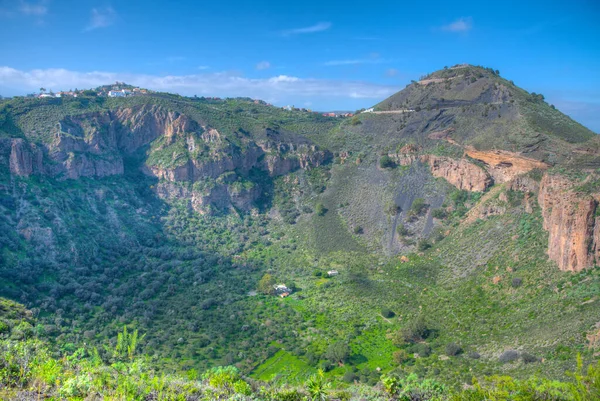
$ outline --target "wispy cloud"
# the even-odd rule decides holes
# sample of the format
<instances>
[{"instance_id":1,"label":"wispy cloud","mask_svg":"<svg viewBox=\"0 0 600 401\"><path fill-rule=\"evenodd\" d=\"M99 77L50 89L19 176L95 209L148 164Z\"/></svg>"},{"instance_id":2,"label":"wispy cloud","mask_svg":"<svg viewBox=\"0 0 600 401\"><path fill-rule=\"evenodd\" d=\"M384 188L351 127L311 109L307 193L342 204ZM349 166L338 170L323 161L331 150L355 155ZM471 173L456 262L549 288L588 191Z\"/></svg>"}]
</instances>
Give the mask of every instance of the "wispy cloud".
<instances>
[{"instance_id":1,"label":"wispy cloud","mask_svg":"<svg viewBox=\"0 0 600 401\"><path fill-rule=\"evenodd\" d=\"M473 21L471 17L461 17L449 24L441 27L442 31L458 33L465 33L471 30L473 26Z\"/></svg>"},{"instance_id":2,"label":"wispy cloud","mask_svg":"<svg viewBox=\"0 0 600 401\"><path fill-rule=\"evenodd\" d=\"M391 68L386 70L385 75L388 77L394 77L398 75L399 71L397 69Z\"/></svg>"},{"instance_id":3,"label":"wispy cloud","mask_svg":"<svg viewBox=\"0 0 600 401\"><path fill-rule=\"evenodd\" d=\"M102 9L94 8L91 11L91 16L90 20L88 24L84 29L85 32L107 27L115 23L117 16L116 11L111 7L107 7Z\"/></svg>"},{"instance_id":4,"label":"wispy cloud","mask_svg":"<svg viewBox=\"0 0 600 401\"><path fill-rule=\"evenodd\" d=\"M205 65L201 65L197 67L199 71L200 70L206 70L210 69L210 66Z\"/></svg>"},{"instance_id":5,"label":"wispy cloud","mask_svg":"<svg viewBox=\"0 0 600 401\"><path fill-rule=\"evenodd\" d=\"M48 13L48 8L46 5L46 1L42 1L38 3L31 3L24 1L19 1L19 11L23 14L33 16L42 16Z\"/></svg>"},{"instance_id":6,"label":"wispy cloud","mask_svg":"<svg viewBox=\"0 0 600 401\"><path fill-rule=\"evenodd\" d=\"M21 15L31 17L36 17L40 18L44 16L48 13L48 5L47 7L48 0L41 0L37 2L31 2L23 0L0 0L0 17L15 17Z\"/></svg>"},{"instance_id":7,"label":"wispy cloud","mask_svg":"<svg viewBox=\"0 0 600 401\"><path fill-rule=\"evenodd\" d=\"M258 63L257 63L255 67L258 70L265 70L270 68L271 66L270 62L268 61L262 61Z\"/></svg>"},{"instance_id":8,"label":"wispy cloud","mask_svg":"<svg viewBox=\"0 0 600 401\"><path fill-rule=\"evenodd\" d=\"M281 33L285 36L289 36L293 35L304 34L315 33L325 31L331 28L332 24L329 22L320 22L311 26L305 27L286 30Z\"/></svg>"},{"instance_id":9,"label":"wispy cloud","mask_svg":"<svg viewBox=\"0 0 600 401\"><path fill-rule=\"evenodd\" d=\"M74 88L89 88L117 81L121 81L155 90L172 92L184 95L198 95L226 97L247 96L269 100L304 101L316 101L320 99L335 99L346 101L350 99L382 99L396 92L399 87L357 81L327 80L280 75L261 79L246 78L235 74L222 72L187 75L171 75L163 76L136 74L126 74L96 71L90 72L81 72L62 69L41 69L26 71L6 67L0 67L0 86L5 92L9 87L10 94L23 93L35 90L40 87L51 88L55 90Z\"/></svg>"}]
</instances>

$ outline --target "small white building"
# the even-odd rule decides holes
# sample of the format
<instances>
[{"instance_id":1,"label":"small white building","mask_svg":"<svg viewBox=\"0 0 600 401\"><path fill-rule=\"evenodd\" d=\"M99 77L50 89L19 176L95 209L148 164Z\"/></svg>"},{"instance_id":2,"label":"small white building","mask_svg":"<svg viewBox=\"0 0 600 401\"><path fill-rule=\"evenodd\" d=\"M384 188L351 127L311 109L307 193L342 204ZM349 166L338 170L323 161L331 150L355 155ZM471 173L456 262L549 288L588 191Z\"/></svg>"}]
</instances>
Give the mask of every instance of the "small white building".
<instances>
[{"instance_id":1,"label":"small white building","mask_svg":"<svg viewBox=\"0 0 600 401\"><path fill-rule=\"evenodd\" d=\"M336 270L329 270L327 273L328 277L333 277L338 275L340 273Z\"/></svg>"},{"instance_id":2,"label":"small white building","mask_svg":"<svg viewBox=\"0 0 600 401\"><path fill-rule=\"evenodd\" d=\"M285 293L285 292L289 293L292 291L284 284L276 284L278 285L274 285L274 290L275 288L276 293Z\"/></svg>"},{"instance_id":3,"label":"small white building","mask_svg":"<svg viewBox=\"0 0 600 401\"><path fill-rule=\"evenodd\" d=\"M129 90L125 89L121 90L112 90L108 92L108 97L123 97L132 96L133 94L133 92Z\"/></svg>"},{"instance_id":4,"label":"small white building","mask_svg":"<svg viewBox=\"0 0 600 401\"><path fill-rule=\"evenodd\" d=\"M108 97L125 97L125 94L121 91L116 91L112 90L108 92Z\"/></svg>"},{"instance_id":5,"label":"small white building","mask_svg":"<svg viewBox=\"0 0 600 401\"><path fill-rule=\"evenodd\" d=\"M362 112L365 113L372 113L374 110L374 108L369 108L367 109L366 109Z\"/></svg>"}]
</instances>

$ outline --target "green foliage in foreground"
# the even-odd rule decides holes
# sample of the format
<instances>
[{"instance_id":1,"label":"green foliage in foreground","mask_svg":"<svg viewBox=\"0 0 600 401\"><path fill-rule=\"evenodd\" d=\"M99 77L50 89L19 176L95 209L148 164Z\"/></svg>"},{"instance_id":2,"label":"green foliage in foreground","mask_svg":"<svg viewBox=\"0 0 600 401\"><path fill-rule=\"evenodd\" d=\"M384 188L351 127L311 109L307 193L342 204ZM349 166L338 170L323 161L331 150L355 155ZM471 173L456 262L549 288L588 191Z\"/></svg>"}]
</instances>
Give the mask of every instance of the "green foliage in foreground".
<instances>
[{"instance_id":1,"label":"green foliage in foreground","mask_svg":"<svg viewBox=\"0 0 600 401\"><path fill-rule=\"evenodd\" d=\"M148 357L135 355L135 350L139 338L136 331L129 333L125 328L114 346L106 346L112 350L111 358L102 358L96 348L82 348L60 359L53 358L39 339L13 340L9 339L0 340L0 399L45 399L80 400L84 399L123 400L266 400L270 401L333 400L471 401L488 400L493 401L516 400L592 401L600 399L600 362L585 368L580 357L571 382L560 382L537 378L520 381L507 376L487 377L481 380L473 379L473 385L458 391L453 391L431 379L421 380L415 373L403 377L383 375L375 387L353 384L344 389L332 389L331 383L320 370L303 384L295 388L257 382L244 378L234 366L212 368L199 377L195 370L189 371L185 377L164 374L156 370Z\"/></svg>"}]
</instances>

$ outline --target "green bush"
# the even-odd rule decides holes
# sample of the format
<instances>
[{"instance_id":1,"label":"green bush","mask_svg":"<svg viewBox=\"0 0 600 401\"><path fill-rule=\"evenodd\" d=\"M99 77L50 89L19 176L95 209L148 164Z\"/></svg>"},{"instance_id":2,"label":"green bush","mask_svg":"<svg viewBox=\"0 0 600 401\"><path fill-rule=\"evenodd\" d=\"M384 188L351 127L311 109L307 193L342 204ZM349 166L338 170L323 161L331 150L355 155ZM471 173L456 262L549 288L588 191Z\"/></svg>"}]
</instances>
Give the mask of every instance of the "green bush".
<instances>
[{"instance_id":1,"label":"green bush","mask_svg":"<svg viewBox=\"0 0 600 401\"><path fill-rule=\"evenodd\" d=\"M402 224L401 223L397 225L396 230L399 236L405 236L410 235L410 233L408 229Z\"/></svg>"},{"instance_id":2,"label":"green bush","mask_svg":"<svg viewBox=\"0 0 600 401\"><path fill-rule=\"evenodd\" d=\"M396 165L392 158L386 155L382 156L381 157L379 163L380 167L386 169L390 168L394 168Z\"/></svg>"},{"instance_id":3,"label":"green bush","mask_svg":"<svg viewBox=\"0 0 600 401\"><path fill-rule=\"evenodd\" d=\"M329 345L326 351L325 356L332 364L338 363L342 363L346 362L350 355L350 349L347 343L339 341Z\"/></svg>"},{"instance_id":4,"label":"green bush","mask_svg":"<svg viewBox=\"0 0 600 401\"><path fill-rule=\"evenodd\" d=\"M441 208L437 208L437 209L432 210L432 217L441 220L446 218L447 217L447 213L445 209Z\"/></svg>"},{"instance_id":5,"label":"green bush","mask_svg":"<svg viewBox=\"0 0 600 401\"><path fill-rule=\"evenodd\" d=\"M518 359L519 357L519 352L515 350L508 350L504 352L499 356L499 361L503 363L507 363L512 362Z\"/></svg>"},{"instance_id":6,"label":"green bush","mask_svg":"<svg viewBox=\"0 0 600 401\"><path fill-rule=\"evenodd\" d=\"M388 308L383 307L381 311L381 315L386 318L391 318L395 316L395 313L391 310Z\"/></svg>"},{"instance_id":7,"label":"green bush","mask_svg":"<svg viewBox=\"0 0 600 401\"><path fill-rule=\"evenodd\" d=\"M412 203L410 211L415 215L419 215L425 211L428 207L428 206L423 198L417 198Z\"/></svg>"},{"instance_id":8,"label":"green bush","mask_svg":"<svg viewBox=\"0 0 600 401\"><path fill-rule=\"evenodd\" d=\"M462 353L462 347L456 343L452 342L448 343L445 347L445 351L446 355L451 356L456 356Z\"/></svg>"},{"instance_id":9,"label":"green bush","mask_svg":"<svg viewBox=\"0 0 600 401\"><path fill-rule=\"evenodd\" d=\"M353 383L356 379L357 381L357 377L355 373L351 371L346 371L346 372L343 377L343 381L347 383Z\"/></svg>"},{"instance_id":10,"label":"green bush","mask_svg":"<svg viewBox=\"0 0 600 401\"><path fill-rule=\"evenodd\" d=\"M324 203L318 202L315 207L316 214L319 216L324 216L327 212L328 211L323 204Z\"/></svg>"},{"instance_id":11,"label":"green bush","mask_svg":"<svg viewBox=\"0 0 600 401\"><path fill-rule=\"evenodd\" d=\"M429 328L427 323L425 319L421 314L418 317L410 321L402 328L401 333L404 341L409 342L416 342L424 340L428 338L431 333L431 329Z\"/></svg>"},{"instance_id":12,"label":"green bush","mask_svg":"<svg viewBox=\"0 0 600 401\"><path fill-rule=\"evenodd\" d=\"M419 240L417 244L417 250L422 252L432 247L431 246L431 245L427 239L423 238Z\"/></svg>"}]
</instances>

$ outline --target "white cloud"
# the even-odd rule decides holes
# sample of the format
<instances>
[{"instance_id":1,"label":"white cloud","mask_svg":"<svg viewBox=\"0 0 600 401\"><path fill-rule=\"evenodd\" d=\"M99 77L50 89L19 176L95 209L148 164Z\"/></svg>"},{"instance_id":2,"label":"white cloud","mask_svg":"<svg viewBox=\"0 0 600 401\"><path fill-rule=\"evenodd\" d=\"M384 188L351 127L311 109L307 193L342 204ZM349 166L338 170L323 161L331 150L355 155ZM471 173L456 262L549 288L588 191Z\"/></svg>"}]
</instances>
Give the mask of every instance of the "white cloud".
<instances>
[{"instance_id":1,"label":"white cloud","mask_svg":"<svg viewBox=\"0 0 600 401\"><path fill-rule=\"evenodd\" d=\"M0 0L0 17L7 17L11 18L20 15L31 17L36 17L40 18L48 13L48 8L47 6L48 0L41 0L37 2L31 2L23 0Z\"/></svg>"},{"instance_id":2,"label":"white cloud","mask_svg":"<svg viewBox=\"0 0 600 401\"><path fill-rule=\"evenodd\" d=\"M256 69L259 70L265 70L270 68L271 66L270 62L266 61L262 61L258 63L257 62Z\"/></svg>"},{"instance_id":3,"label":"white cloud","mask_svg":"<svg viewBox=\"0 0 600 401\"><path fill-rule=\"evenodd\" d=\"M91 11L91 17L89 22L83 31L89 31L110 26L116 21L117 14L115 10L111 7L107 7L102 9L93 8Z\"/></svg>"},{"instance_id":4,"label":"white cloud","mask_svg":"<svg viewBox=\"0 0 600 401\"><path fill-rule=\"evenodd\" d=\"M23 94L44 87L55 91L73 88L91 88L117 81L122 81L142 87L160 91L172 92L190 96L195 94L200 95L226 97L246 96L273 101L279 100L294 101L316 101L320 99L382 99L396 92L398 87L381 85L357 81L345 81L304 78L282 75L258 79L244 77L227 72L184 75L169 75L163 76L92 71L93 72L80 72L63 69L41 69L26 71L6 67L0 67L0 90L3 95Z\"/></svg>"},{"instance_id":5,"label":"white cloud","mask_svg":"<svg viewBox=\"0 0 600 401\"><path fill-rule=\"evenodd\" d=\"M471 30L473 25L472 17L462 17L458 19L447 25L442 26L441 28L443 31L461 33L465 33Z\"/></svg>"},{"instance_id":6,"label":"white cloud","mask_svg":"<svg viewBox=\"0 0 600 401\"><path fill-rule=\"evenodd\" d=\"M210 66L205 65L201 65L197 67L200 70L206 70L210 69Z\"/></svg>"},{"instance_id":7,"label":"white cloud","mask_svg":"<svg viewBox=\"0 0 600 401\"><path fill-rule=\"evenodd\" d=\"M44 15L49 11L46 5L46 1L42 1L38 3L31 3L24 1L20 2L19 10L22 14L34 16L40 16Z\"/></svg>"},{"instance_id":8,"label":"white cloud","mask_svg":"<svg viewBox=\"0 0 600 401\"><path fill-rule=\"evenodd\" d=\"M386 71L386 76L391 77L395 77L400 72L397 69L391 68L387 70Z\"/></svg>"},{"instance_id":9,"label":"white cloud","mask_svg":"<svg viewBox=\"0 0 600 401\"><path fill-rule=\"evenodd\" d=\"M286 30L281 33L285 36L287 36L300 34L304 34L320 32L330 29L332 25L330 22L320 22L311 26Z\"/></svg>"}]
</instances>

